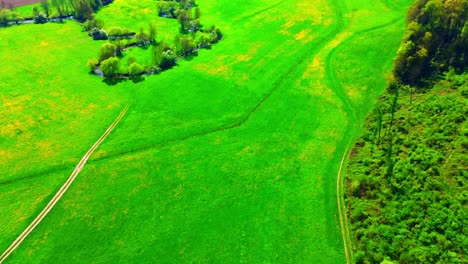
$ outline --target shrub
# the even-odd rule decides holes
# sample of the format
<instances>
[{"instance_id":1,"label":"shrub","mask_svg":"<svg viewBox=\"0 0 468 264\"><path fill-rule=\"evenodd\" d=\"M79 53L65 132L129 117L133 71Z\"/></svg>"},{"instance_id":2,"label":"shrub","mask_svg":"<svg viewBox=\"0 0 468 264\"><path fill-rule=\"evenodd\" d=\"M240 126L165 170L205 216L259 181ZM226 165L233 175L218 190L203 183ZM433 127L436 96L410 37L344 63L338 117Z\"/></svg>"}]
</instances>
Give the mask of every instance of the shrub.
<instances>
[{"instance_id":1,"label":"shrub","mask_svg":"<svg viewBox=\"0 0 468 264\"><path fill-rule=\"evenodd\" d=\"M104 75L104 76L108 77L115 76L118 72L119 65L119 61L118 58L114 57L111 57L101 62L101 70Z\"/></svg>"},{"instance_id":2,"label":"shrub","mask_svg":"<svg viewBox=\"0 0 468 264\"><path fill-rule=\"evenodd\" d=\"M34 21L37 24L41 24L46 23L48 19L47 18L46 14L42 12L40 12L35 16Z\"/></svg>"},{"instance_id":3,"label":"shrub","mask_svg":"<svg viewBox=\"0 0 468 264\"><path fill-rule=\"evenodd\" d=\"M137 76L143 74L145 70L144 69L143 67L136 62L133 62L128 68L128 72L130 76Z\"/></svg>"},{"instance_id":4,"label":"shrub","mask_svg":"<svg viewBox=\"0 0 468 264\"><path fill-rule=\"evenodd\" d=\"M176 60L176 56L174 52L173 51L169 49L170 50L163 51L162 54L161 58L161 62L159 66L163 69L166 69L171 67L175 65Z\"/></svg>"},{"instance_id":5,"label":"shrub","mask_svg":"<svg viewBox=\"0 0 468 264\"><path fill-rule=\"evenodd\" d=\"M101 48L99 54L99 61L103 61L107 59L116 55L117 49L116 45L106 42L108 43L104 43Z\"/></svg>"},{"instance_id":6,"label":"shrub","mask_svg":"<svg viewBox=\"0 0 468 264\"><path fill-rule=\"evenodd\" d=\"M94 40L104 40L108 39L108 36L106 31L102 29L94 28L90 31L90 34Z\"/></svg>"},{"instance_id":7,"label":"shrub","mask_svg":"<svg viewBox=\"0 0 468 264\"><path fill-rule=\"evenodd\" d=\"M93 58L93 59L88 60L87 64L90 69L91 73L92 72L97 69L99 65L99 61L97 59Z\"/></svg>"}]
</instances>

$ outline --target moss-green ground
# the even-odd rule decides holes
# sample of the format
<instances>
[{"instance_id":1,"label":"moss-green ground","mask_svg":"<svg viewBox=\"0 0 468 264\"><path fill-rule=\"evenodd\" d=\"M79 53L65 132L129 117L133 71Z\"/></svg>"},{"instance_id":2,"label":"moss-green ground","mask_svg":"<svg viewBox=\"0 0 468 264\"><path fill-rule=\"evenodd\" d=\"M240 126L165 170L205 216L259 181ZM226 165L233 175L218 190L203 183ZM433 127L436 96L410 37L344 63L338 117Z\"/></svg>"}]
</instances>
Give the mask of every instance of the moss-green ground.
<instances>
[{"instance_id":1,"label":"moss-green ground","mask_svg":"<svg viewBox=\"0 0 468 264\"><path fill-rule=\"evenodd\" d=\"M178 263L182 262L235 263L283 262L288 263L344 263L344 255L336 201L336 175L343 152L353 139L373 101L385 87L384 74L388 70L404 29L403 16L410 1L302 1L279 1L253 0L248 2L199 0L204 25L216 24L226 37L210 50L201 50L196 58L179 62L175 68L136 83L129 80L110 85L87 73L86 61L95 56L102 42L93 42L75 23L16 26L0 30L0 68L2 72L0 83L0 249L5 249L40 210L71 172L75 164L111 122L125 103L133 104L127 115L104 143L57 206L7 261L14 263L93 263L136 262ZM123 3L116 2L101 11L107 27L115 22L105 10ZM162 36L165 29L159 25Z\"/></svg>"}]
</instances>

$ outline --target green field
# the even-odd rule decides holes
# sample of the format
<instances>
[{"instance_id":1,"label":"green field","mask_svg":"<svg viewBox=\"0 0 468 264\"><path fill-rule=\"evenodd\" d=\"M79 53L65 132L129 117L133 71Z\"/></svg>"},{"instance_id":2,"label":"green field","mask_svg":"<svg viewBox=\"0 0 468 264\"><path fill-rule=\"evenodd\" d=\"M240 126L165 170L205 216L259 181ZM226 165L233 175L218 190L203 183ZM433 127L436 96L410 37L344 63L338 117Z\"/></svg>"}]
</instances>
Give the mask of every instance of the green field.
<instances>
[{"instance_id":1,"label":"green field","mask_svg":"<svg viewBox=\"0 0 468 264\"><path fill-rule=\"evenodd\" d=\"M389 1L352 0L280 1L255 0L244 2L221 0L197 0L202 12L202 24L215 25L223 31L225 38L209 50L200 50L197 57L177 62L177 67L136 83L126 79L112 86L88 72L85 61L96 56L102 42L91 40L77 23L11 26L0 30L0 50L2 77L0 81L0 241L0 250L5 249L36 215L65 180L84 153L104 131L126 104L131 104L130 110L116 129L106 140L59 203L38 227L8 259L7 263L186 263L344 263L345 259L336 198L336 178L342 156L357 135L367 112L386 85L384 75L388 71L404 30L404 17L411 0ZM156 7L153 1L116 1L97 14L109 26L139 27L145 17L135 17L134 4L150 11ZM174 21L157 18L159 36L166 36L176 28Z\"/></svg>"}]
</instances>

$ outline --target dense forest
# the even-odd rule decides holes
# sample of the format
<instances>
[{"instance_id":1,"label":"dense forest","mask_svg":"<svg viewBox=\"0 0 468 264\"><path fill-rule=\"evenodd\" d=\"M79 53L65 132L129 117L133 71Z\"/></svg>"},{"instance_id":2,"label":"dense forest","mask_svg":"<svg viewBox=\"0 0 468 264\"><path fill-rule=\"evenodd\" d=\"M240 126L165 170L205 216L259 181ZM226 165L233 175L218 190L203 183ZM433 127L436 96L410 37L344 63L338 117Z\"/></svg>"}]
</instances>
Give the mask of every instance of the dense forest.
<instances>
[{"instance_id":1,"label":"dense forest","mask_svg":"<svg viewBox=\"0 0 468 264\"><path fill-rule=\"evenodd\" d=\"M375 108L369 115L362 133L351 152L347 172L345 200L350 223L355 263L467 263L468 240L467 235L468 218L467 213L468 189L466 185L468 174L467 168L468 128L466 123L468 90L467 56L468 52L468 25L466 19L468 12L468 0L417 0L409 10L407 31L394 63L393 77L387 91L379 100Z\"/></svg>"}]
</instances>

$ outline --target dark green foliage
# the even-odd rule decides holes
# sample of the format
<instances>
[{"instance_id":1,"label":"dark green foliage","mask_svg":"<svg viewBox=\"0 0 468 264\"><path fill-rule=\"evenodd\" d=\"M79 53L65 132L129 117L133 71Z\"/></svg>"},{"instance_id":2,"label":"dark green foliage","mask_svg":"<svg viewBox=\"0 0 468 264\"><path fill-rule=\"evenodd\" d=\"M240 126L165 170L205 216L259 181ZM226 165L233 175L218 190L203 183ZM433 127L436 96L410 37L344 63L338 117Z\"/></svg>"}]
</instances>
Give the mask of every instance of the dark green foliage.
<instances>
[{"instance_id":1,"label":"dark green foliage","mask_svg":"<svg viewBox=\"0 0 468 264\"><path fill-rule=\"evenodd\" d=\"M95 40L104 40L108 39L108 36L106 31L102 29L97 28L93 28L90 32L90 36Z\"/></svg>"},{"instance_id":2,"label":"dark green foliage","mask_svg":"<svg viewBox=\"0 0 468 264\"><path fill-rule=\"evenodd\" d=\"M45 13L41 12L39 12L34 18L34 22L37 24L42 24L47 22L48 20L48 19Z\"/></svg>"},{"instance_id":3,"label":"dark green foliage","mask_svg":"<svg viewBox=\"0 0 468 264\"><path fill-rule=\"evenodd\" d=\"M414 3L408 14L407 18L409 23L407 31L400 49L394 63L394 73L398 81L404 84L416 85L421 86L429 78L448 70L451 66L458 72L462 72L468 64L468 25L466 20L468 12L468 1L464 0L419 0Z\"/></svg>"},{"instance_id":4,"label":"dark green foliage","mask_svg":"<svg viewBox=\"0 0 468 264\"><path fill-rule=\"evenodd\" d=\"M378 108L368 118L367 125L362 136L355 145L349 165L346 185L346 198L356 254L356 263L380 263L385 258L395 260L399 263L462 263L467 254L468 244L466 227L468 223L466 216L467 198L468 163L466 158L468 146L467 139L468 129L466 121L468 110L466 99L462 94L468 89L468 74L456 75L452 71L430 91L414 95L414 102L410 103L409 90L400 90L397 102L394 95L386 95L382 97ZM379 122L386 132L377 145Z\"/></svg>"}]
</instances>

